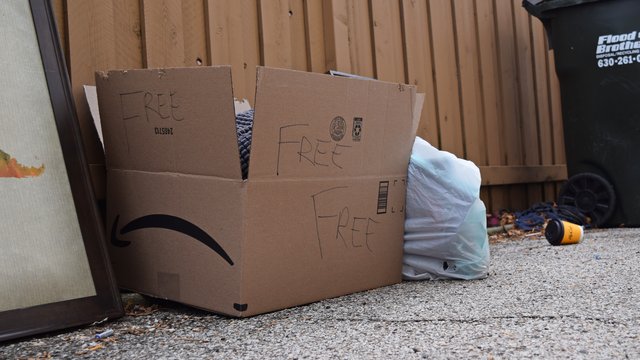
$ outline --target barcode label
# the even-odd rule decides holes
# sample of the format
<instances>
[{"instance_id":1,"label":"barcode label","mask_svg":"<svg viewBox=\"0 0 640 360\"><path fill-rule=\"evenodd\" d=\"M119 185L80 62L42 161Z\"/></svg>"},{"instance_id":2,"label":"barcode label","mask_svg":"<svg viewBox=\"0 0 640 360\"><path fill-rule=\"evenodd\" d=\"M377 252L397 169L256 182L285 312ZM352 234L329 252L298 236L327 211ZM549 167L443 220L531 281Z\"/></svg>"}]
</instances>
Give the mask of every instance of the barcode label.
<instances>
[{"instance_id":1,"label":"barcode label","mask_svg":"<svg viewBox=\"0 0 640 360\"><path fill-rule=\"evenodd\" d=\"M388 199L389 181L381 181L379 184L378 196L377 207L377 214L387 214Z\"/></svg>"}]
</instances>

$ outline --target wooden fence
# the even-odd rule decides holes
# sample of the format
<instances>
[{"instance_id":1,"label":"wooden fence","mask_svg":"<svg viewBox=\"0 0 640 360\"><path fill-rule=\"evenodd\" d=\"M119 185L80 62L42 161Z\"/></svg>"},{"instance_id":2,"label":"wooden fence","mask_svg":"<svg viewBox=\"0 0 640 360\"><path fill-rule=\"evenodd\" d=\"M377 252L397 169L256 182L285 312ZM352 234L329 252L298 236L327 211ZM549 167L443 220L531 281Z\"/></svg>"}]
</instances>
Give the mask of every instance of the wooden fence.
<instances>
[{"instance_id":1,"label":"wooden fence","mask_svg":"<svg viewBox=\"0 0 640 360\"><path fill-rule=\"evenodd\" d=\"M94 83L94 70L232 64L235 97L254 99L255 66L262 65L317 72L335 69L389 81L415 84L427 96L418 134L438 147L475 162L480 167L483 178L482 197L490 211L505 208L523 209L535 202L555 200L559 181L566 179L559 89L553 66L553 53L548 51L543 27L538 20L529 16L516 0L53 0L68 64L86 148L99 195L102 191L103 156L90 122L81 86Z\"/></svg>"}]
</instances>

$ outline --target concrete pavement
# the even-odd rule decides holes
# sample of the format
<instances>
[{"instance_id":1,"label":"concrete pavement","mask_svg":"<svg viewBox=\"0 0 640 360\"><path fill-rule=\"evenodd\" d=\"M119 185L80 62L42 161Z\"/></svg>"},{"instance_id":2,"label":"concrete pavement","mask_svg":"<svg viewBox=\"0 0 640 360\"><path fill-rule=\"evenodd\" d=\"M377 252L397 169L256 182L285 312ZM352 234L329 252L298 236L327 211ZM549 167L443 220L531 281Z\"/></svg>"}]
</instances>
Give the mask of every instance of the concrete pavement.
<instances>
[{"instance_id":1,"label":"concrete pavement","mask_svg":"<svg viewBox=\"0 0 640 360\"><path fill-rule=\"evenodd\" d=\"M0 345L0 358L90 358L103 359L126 358L218 358L222 359L305 358L373 358L380 359L403 358L413 359L428 358L549 358L638 359L640 353L640 229L588 230L585 240L577 245L552 247L542 238L524 238L491 245L492 266L489 278L476 281L409 282L242 320L225 318L173 304L145 316L130 316L106 324ZM93 339L94 333L108 328L114 330L114 335L103 341Z\"/></svg>"}]
</instances>

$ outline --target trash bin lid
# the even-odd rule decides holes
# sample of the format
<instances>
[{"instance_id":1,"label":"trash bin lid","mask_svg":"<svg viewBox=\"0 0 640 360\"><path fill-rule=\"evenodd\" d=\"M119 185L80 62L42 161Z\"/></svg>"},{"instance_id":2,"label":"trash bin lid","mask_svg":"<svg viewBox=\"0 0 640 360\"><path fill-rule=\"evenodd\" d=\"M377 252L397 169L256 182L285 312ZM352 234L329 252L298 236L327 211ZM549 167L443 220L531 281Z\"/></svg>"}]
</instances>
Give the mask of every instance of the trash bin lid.
<instances>
[{"instance_id":1,"label":"trash bin lid","mask_svg":"<svg viewBox=\"0 0 640 360\"><path fill-rule=\"evenodd\" d=\"M582 4L600 1L606 1L604 0L523 0L523 7L532 15L540 19L548 18L551 14L551 11L558 9Z\"/></svg>"}]
</instances>

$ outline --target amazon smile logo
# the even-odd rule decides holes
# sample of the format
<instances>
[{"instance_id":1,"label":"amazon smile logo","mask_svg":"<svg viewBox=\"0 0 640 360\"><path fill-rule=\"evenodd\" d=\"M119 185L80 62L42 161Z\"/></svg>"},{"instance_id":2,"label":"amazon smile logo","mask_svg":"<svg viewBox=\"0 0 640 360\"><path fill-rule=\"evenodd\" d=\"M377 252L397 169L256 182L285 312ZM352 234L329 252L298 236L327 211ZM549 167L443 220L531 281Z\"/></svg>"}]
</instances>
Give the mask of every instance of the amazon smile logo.
<instances>
[{"instance_id":1,"label":"amazon smile logo","mask_svg":"<svg viewBox=\"0 0 640 360\"><path fill-rule=\"evenodd\" d=\"M158 228L176 231L194 239L202 243L218 254L228 263L232 266L234 265L233 261L222 247L208 234L203 230L194 224L181 218L164 214L151 214L134 219L120 229L119 234L121 236L137 230L152 228ZM120 240L117 235L118 226L120 215L117 215L111 229L111 244L117 247L126 247L131 245L131 241Z\"/></svg>"}]
</instances>

